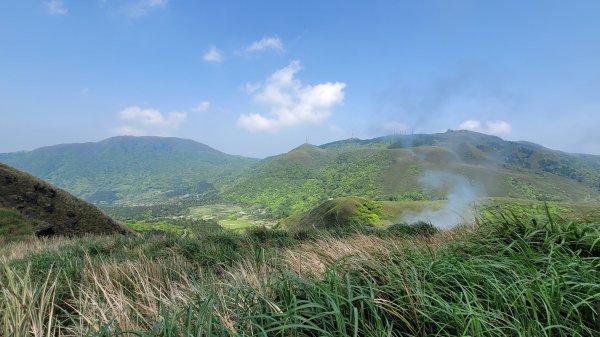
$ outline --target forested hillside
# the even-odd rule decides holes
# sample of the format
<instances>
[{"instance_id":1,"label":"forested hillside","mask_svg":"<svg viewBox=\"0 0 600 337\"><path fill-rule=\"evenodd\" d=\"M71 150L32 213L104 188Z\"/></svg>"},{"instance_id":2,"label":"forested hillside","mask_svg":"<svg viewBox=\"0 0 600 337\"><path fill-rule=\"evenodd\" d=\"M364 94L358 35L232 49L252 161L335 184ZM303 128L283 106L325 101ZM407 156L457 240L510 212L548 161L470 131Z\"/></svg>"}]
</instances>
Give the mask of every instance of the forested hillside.
<instances>
[{"instance_id":1,"label":"forested hillside","mask_svg":"<svg viewBox=\"0 0 600 337\"><path fill-rule=\"evenodd\" d=\"M97 143L69 144L41 148L33 151L0 155L0 160L51 182L98 205L154 205L167 202L180 208L201 204L224 203L241 204L263 209L268 217L284 217L307 210L330 198L356 196L374 200L444 200L459 184L478 197L493 196L552 201L591 202L600 198L600 156L572 154L551 150L533 143L505 141L498 137L467 131L449 131L444 133L388 136L366 140L350 139L317 146L304 144L286 153L260 160L226 154L194 141L175 138L145 137L115 137ZM431 182L431 176L444 175L443 183Z\"/></svg>"},{"instance_id":2,"label":"forested hillside","mask_svg":"<svg viewBox=\"0 0 600 337\"><path fill-rule=\"evenodd\" d=\"M498 137L467 131L449 131L445 133L426 135L405 135L382 137L368 140L352 139L316 146L305 144L287 153L266 159L225 188L223 194L225 198L234 202L245 203L267 208L273 216L284 216L302 211L330 198L346 196L359 196L377 200L431 200L444 199L453 187L445 183L434 187L427 179L428 173L443 173L463 182L478 196L504 196L537 200L583 202L597 200L600 195L600 161L598 156L565 153L548 149L532 143L505 141Z\"/></svg>"},{"instance_id":3,"label":"forested hillside","mask_svg":"<svg viewBox=\"0 0 600 337\"><path fill-rule=\"evenodd\" d=\"M126 203L153 203L179 197L210 198L216 191L215 182L238 173L257 160L249 158L225 154L206 145L194 141L175 138L151 137L135 137L121 136L107 139L96 143L66 144L46 147L27 152L0 154L0 161L31 173L92 202L99 204Z\"/></svg>"}]
</instances>

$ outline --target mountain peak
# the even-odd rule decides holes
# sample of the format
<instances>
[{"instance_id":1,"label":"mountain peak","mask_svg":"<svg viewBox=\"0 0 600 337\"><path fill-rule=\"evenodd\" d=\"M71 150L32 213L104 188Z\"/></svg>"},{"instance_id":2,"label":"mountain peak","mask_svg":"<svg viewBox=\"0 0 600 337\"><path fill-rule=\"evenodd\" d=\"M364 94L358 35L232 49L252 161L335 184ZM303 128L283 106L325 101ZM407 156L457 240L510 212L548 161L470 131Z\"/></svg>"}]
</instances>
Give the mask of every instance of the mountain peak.
<instances>
[{"instance_id":1,"label":"mountain peak","mask_svg":"<svg viewBox=\"0 0 600 337\"><path fill-rule=\"evenodd\" d=\"M100 147L105 146L136 147L145 147L152 148L159 151L160 149L169 151L176 150L191 150L218 153L223 153L205 144L193 140L174 137L148 136L117 136L105 139L96 143L87 143L90 144L95 144Z\"/></svg>"},{"instance_id":2,"label":"mountain peak","mask_svg":"<svg viewBox=\"0 0 600 337\"><path fill-rule=\"evenodd\" d=\"M308 143L305 143L295 148L288 152L301 151L309 153L323 153L327 151L319 147Z\"/></svg>"},{"instance_id":3,"label":"mountain peak","mask_svg":"<svg viewBox=\"0 0 600 337\"><path fill-rule=\"evenodd\" d=\"M226 154L201 143L186 139L167 137L151 137L119 136L92 143L66 144L40 148L29 152L8 154L0 157L3 162L42 178L81 197L100 204L124 201L129 202L141 202L149 198L167 198L173 194L172 190L177 190L177 195L196 195L206 192L206 187L224 177L232 175L256 161L252 159Z\"/></svg>"}]
</instances>

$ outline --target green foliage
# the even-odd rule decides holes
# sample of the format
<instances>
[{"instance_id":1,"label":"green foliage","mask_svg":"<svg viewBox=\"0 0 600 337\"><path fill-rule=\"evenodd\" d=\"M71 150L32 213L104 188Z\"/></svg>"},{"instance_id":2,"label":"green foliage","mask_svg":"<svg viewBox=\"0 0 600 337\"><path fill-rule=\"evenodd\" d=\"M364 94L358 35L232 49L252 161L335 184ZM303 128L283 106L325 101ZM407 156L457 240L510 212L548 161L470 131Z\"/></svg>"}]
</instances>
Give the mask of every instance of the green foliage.
<instances>
[{"instance_id":1,"label":"green foliage","mask_svg":"<svg viewBox=\"0 0 600 337\"><path fill-rule=\"evenodd\" d=\"M409 191L411 192L406 192L399 196L388 196L386 199L389 201L420 201L429 200L428 196L422 192L420 191Z\"/></svg>"},{"instance_id":2,"label":"green foliage","mask_svg":"<svg viewBox=\"0 0 600 337\"><path fill-rule=\"evenodd\" d=\"M388 146L390 149L399 148L405 148L425 146L431 146L435 145L439 140L433 135L413 135L409 137L404 137Z\"/></svg>"},{"instance_id":3,"label":"green foliage","mask_svg":"<svg viewBox=\"0 0 600 337\"><path fill-rule=\"evenodd\" d=\"M337 153L318 149L313 156L299 155L298 151L307 151L305 147L263 162L230 187L225 188L223 195L226 199L243 204L255 205L260 208L266 209L269 214L275 217L285 217L305 211L330 198L353 195L358 195L368 198L373 198L383 195L380 182L384 170L389 164L391 159L388 153L365 149L348 152L341 151Z\"/></svg>"},{"instance_id":4,"label":"green foliage","mask_svg":"<svg viewBox=\"0 0 600 337\"><path fill-rule=\"evenodd\" d=\"M301 229L297 229L289 231L293 239L299 242L306 241L313 241L318 239L322 237L323 233L323 231L315 228L299 228Z\"/></svg>"},{"instance_id":5,"label":"green foliage","mask_svg":"<svg viewBox=\"0 0 600 337\"><path fill-rule=\"evenodd\" d=\"M600 200L600 161L597 156L569 154L550 150L531 143L504 141L497 137L466 131L449 131L440 134L391 136L365 140L353 139L317 146L305 144L289 152L260 161L224 154L199 143L175 138L140 137L116 137L97 143L60 145L23 153L1 155L0 160L16 165L105 207L109 213L121 219L141 220L139 214L146 218L180 213L193 206L220 203L241 204L265 211L264 217L283 218L306 211L329 199L354 195L374 200L436 200L445 198L445 191L426 191L420 178L427 171L442 171L468 177L472 185L480 187L490 196L507 196L545 201L591 202Z\"/></svg>"},{"instance_id":6,"label":"green foliage","mask_svg":"<svg viewBox=\"0 0 600 337\"><path fill-rule=\"evenodd\" d=\"M19 240L26 237L34 234L33 232L34 222L30 220L23 217L17 210L0 208L0 240Z\"/></svg>"},{"instance_id":7,"label":"green foliage","mask_svg":"<svg viewBox=\"0 0 600 337\"><path fill-rule=\"evenodd\" d=\"M168 217L178 215L185 215L190 207L197 206L197 200L181 200L175 199L166 202L152 205L122 206L101 206L104 211L112 217L121 221L130 222L146 220L150 220L158 218Z\"/></svg>"},{"instance_id":8,"label":"green foliage","mask_svg":"<svg viewBox=\"0 0 600 337\"><path fill-rule=\"evenodd\" d=\"M264 180L253 179L243 182L236 186L236 192L230 191L225 192L225 197L236 202L257 207L266 210L270 216L280 218L286 217L292 214L308 209L323 198L323 191L318 180L314 179L296 180L273 178L267 180L266 176Z\"/></svg>"},{"instance_id":9,"label":"green foliage","mask_svg":"<svg viewBox=\"0 0 600 337\"><path fill-rule=\"evenodd\" d=\"M413 224L400 223L391 225L386 228L386 231L392 235L399 236L419 236L428 237L433 235L437 233L438 229L434 227L431 223L421 221Z\"/></svg>"},{"instance_id":10,"label":"green foliage","mask_svg":"<svg viewBox=\"0 0 600 337\"><path fill-rule=\"evenodd\" d=\"M378 203L368 200L363 202L356 205L356 210L355 214L349 217L350 221L357 224L368 224L372 225L377 223L381 221L380 216L383 209L382 205Z\"/></svg>"},{"instance_id":11,"label":"green foliage","mask_svg":"<svg viewBox=\"0 0 600 337\"><path fill-rule=\"evenodd\" d=\"M139 232L158 231L166 232L170 232L175 234L180 235L184 234L184 228L177 226L172 225L168 223L159 221L147 221L149 222L143 221L145 222L140 222L126 223L129 227Z\"/></svg>"},{"instance_id":12,"label":"green foliage","mask_svg":"<svg viewBox=\"0 0 600 337\"><path fill-rule=\"evenodd\" d=\"M356 197L347 197L328 200L308 211L287 219L283 223L284 226L295 230L311 228L330 229L335 229L336 227L345 228L363 227L365 225L372 225L380 223L383 212L383 204Z\"/></svg>"},{"instance_id":13,"label":"green foliage","mask_svg":"<svg viewBox=\"0 0 600 337\"><path fill-rule=\"evenodd\" d=\"M193 237L200 237L219 232L223 229L215 220L196 219L187 217L185 218L159 218L134 222L125 223L131 228L139 232L154 233L158 234L163 233L170 233L178 236Z\"/></svg>"},{"instance_id":14,"label":"green foliage","mask_svg":"<svg viewBox=\"0 0 600 337\"><path fill-rule=\"evenodd\" d=\"M263 226L261 227L255 227L247 230L246 233L251 240L258 246L268 246L283 247L292 245L295 242L289 232L284 230L278 229L271 229ZM296 238L302 239L297 233Z\"/></svg>"},{"instance_id":15,"label":"green foliage","mask_svg":"<svg viewBox=\"0 0 600 337\"><path fill-rule=\"evenodd\" d=\"M93 265L108 258L130 260L151 259L168 254L183 258L191 265L173 273L173 279L187 278L195 292L190 303L161 302L157 319L135 329L123 327L110 317L92 327L87 336L99 337L122 336L127 329L129 334L157 337L278 335L291 336L429 336L594 336L598 334L596 304L600 299L600 227L596 224L558 222L548 207L545 221L532 221L506 213L498 214L496 218L482 221L475 232L455 236L455 240L436 248L414 241L397 241L396 236L418 238L420 233L428 237L435 236L428 224L394 225L382 231L388 232L388 241L380 241L385 254L373 250L361 251L360 257L344 256L327 264L323 272L317 277L291 270L280 263L276 247L291 247L297 241L283 231L259 228L244 234L225 232L196 240L167 236L84 238L58 250L33 254L4 267L10 272L0 275L0 322L5 312L14 312L15 308L8 300L18 275L40 289L47 278L41 271L56 270L57 282L55 309L67 314L67 318L42 324L45 329L68 331L81 320L69 318L68 309L78 305L63 286L76 282L83 263ZM245 257L257 271L265 268L268 272L257 272L248 284L230 279ZM197 278L196 267L213 270L216 282ZM40 311L43 322L48 322L49 311Z\"/></svg>"},{"instance_id":16,"label":"green foliage","mask_svg":"<svg viewBox=\"0 0 600 337\"><path fill-rule=\"evenodd\" d=\"M514 217L519 218L528 218L535 219L538 221L545 219L549 216L555 219L559 219L563 220L571 216L574 211L573 209L569 208L569 205L550 202L537 202L512 200L500 199L502 200L492 199L487 202L483 202L479 207L479 214L482 219L486 220L495 219L500 214L509 214Z\"/></svg>"},{"instance_id":17,"label":"green foliage","mask_svg":"<svg viewBox=\"0 0 600 337\"><path fill-rule=\"evenodd\" d=\"M172 198L179 198L199 200L210 199L215 190L214 184L235 174L254 163L253 159L225 154L200 143L185 139L152 137L122 137L110 138L97 143L69 144L46 147L32 151L2 155L1 161L33 174L90 201L107 206L118 200L120 204L163 201Z\"/></svg>"},{"instance_id":18,"label":"green foliage","mask_svg":"<svg viewBox=\"0 0 600 337\"><path fill-rule=\"evenodd\" d=\"M473 185L479 187L491 196L507 196L544 201L588 201L600 199L600 160L595 156L582 156L553 151L534 144L504 141L500 138L466 131L451 131L440 134L385 137L368 140L355 139L317 146L304 145L288 153L266 159L225 186L221 195L227 200L266 209L271 216L284 217L306 211L330 198L355 195L373 200L412 201L444 199L447 191L425 191L420 177L427 171L442 171L468 177Z\"/></svg>"},{"instance_id":19,"label":"green foliage","mask_svg":"<svg viewBox=\"0 0 600 337\"><path fill-rule=\"evenodd\" d=\"M35 234L39 236L79 236L87 234L93 234L130 233L131 231L108 217L96 207L75 197L70 194L26 173L0 163L0 236L8 236L8 239L14 239L29 234Z\"/></svg>"},{"instance_id":20,"label":"green foliage","mask_svg":"<svg viewBox=\"0 0 600 337\"><path fill-rule=\"evenodd\" d=\"M524 181L515 177L509 177L505 179L506 183L512 187L518 192L512 196L519 197L523 197L529 199L543 201L561 201L564 199L559 195L549 195L545 193L538 191L534 184L530 182Z\"/></svg>"}]
</instances>

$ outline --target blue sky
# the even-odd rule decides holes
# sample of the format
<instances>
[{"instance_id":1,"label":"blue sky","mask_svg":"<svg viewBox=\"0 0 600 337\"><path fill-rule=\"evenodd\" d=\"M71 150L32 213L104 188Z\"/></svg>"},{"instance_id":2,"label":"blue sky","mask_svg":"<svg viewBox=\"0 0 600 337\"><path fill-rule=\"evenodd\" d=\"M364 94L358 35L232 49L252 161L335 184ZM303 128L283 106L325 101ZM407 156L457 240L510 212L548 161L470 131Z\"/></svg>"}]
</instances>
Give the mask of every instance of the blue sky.
<instances>
[{"instance_id":1,"label":"blue sky","mask_svg":"<svg viewBox=\"0 0 600 337\"><path fill-rule=\"evenodd\" d=\"M137 0L15 0L0 2L0 152L23 150L61 143L95 141L119 134L175 136L194 139L229 153L261 157L288 151L308 138L310 143L319 144L354 136L365 138L400 132L430 133L460 128L495 134L509 140L529 140L559 150L600 154L600 1L231 1Z\"/></svg>"}]
</instances>

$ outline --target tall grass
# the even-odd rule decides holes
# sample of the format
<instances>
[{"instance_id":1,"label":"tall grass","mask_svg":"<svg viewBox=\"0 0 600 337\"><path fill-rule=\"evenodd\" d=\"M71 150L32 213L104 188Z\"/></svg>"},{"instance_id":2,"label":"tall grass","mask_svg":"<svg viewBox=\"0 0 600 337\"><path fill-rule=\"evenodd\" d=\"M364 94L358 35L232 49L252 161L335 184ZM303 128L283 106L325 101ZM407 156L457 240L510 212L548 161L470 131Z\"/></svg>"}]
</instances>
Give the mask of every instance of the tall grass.
<instances>
[{"instance_id":1,"label":"tall grass","mask_svg":"<svg viewBox=\"0 0 600 337\"><path fill-rule=\"evenodd\" d=\"M456 230L413 236L398 232L404 227L339 236L329 233L319 233L320 238L298 241L301 235L263 229L244 235L223 235L195 241L164 236L127 239L115 238L86 238L79 241L67 241L59 248L48 243L48 252L38 246L31 255L4 258L0 310L3 336L251 336L597 336L600 332L597 306L600 301L600 230L598 225L529 221L510 216L499 216L473 230ZM80 257L80 263L62 265L44 274L32 270L44 265L31 262L47 252L61 261L60 254L70 254L71 261ZM24 307L14 294L27 294L29 307ZM64 273L60 268L77 268ZM18 322L28 322L24 329Z\"/></svg>"},{"instance_id":2,"label":"tall grass","mask_svg":"<svg viewBox=\"0 0 600 337\"><path fill-rule=\"evenodd\" d=\"M29 267L22 273L17 273L7 265L5 261L1 261L3 270L2 286L0 292L0 331L2 336L23 337L29 336L44 337L56 336L59 326L56 320L56 287L57 283L56 278L51 277L50 272L44 281L33 281Z\"/></svg>"}]
</instances>

